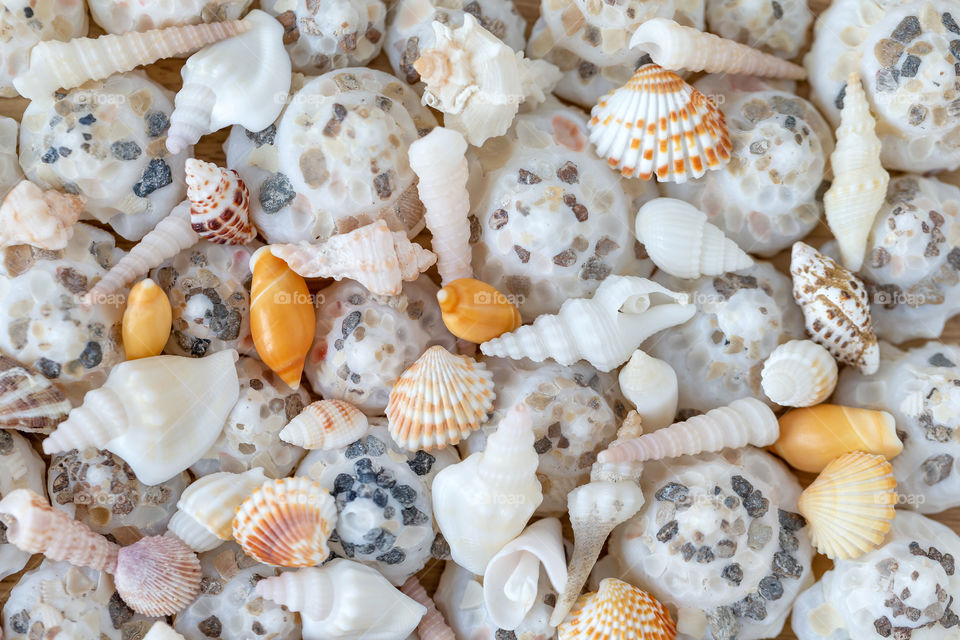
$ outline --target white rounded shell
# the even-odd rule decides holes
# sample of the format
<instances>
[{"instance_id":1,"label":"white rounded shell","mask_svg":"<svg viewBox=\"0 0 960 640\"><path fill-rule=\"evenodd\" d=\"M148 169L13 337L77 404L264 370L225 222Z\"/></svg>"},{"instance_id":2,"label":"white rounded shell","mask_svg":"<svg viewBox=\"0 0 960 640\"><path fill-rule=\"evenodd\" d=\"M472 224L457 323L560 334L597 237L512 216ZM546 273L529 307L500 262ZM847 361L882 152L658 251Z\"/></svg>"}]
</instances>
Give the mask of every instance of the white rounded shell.
<instances>
[{"instance_id":1,"label":"white rounded shell","mask_svg":"<svg viewBox=\"0 0 960 640\"><path fill-rule=\"evenodd\" d=\"M44 484L45 464L26 438L14 431L0 430L0 498L17 489L28 489L41 496L44 496ZM23 569L30 558L31 554L6 541L6 527L0 524L0 580Z\"/></svg>"},{"instance_id":2,"label":"white rounded shell","mask_svg":"<svg viewBox=\"0 0 960 640\"><path fill-rule=\"evenodd\" d=\"M822 346L809 340L793 340L777 347L765 361L761 374L763 391L770 400L782 406L800 407L816 405L826 400L833 392L836 385L838 373L837 365L830 353Z\"/></svg>"},{"instance_id":3,"label":"white rounded shell","mask_svg":"<svg viewBox=\"0 0 960 640\"><path fill-rule=\"evenodd\" d=\"M134 31L145 31L170 26L239 19L251 4L253 0L177 0L149 1L87 0L94 21L107 32L118 34Z\"/></svg>"}]
</instances>

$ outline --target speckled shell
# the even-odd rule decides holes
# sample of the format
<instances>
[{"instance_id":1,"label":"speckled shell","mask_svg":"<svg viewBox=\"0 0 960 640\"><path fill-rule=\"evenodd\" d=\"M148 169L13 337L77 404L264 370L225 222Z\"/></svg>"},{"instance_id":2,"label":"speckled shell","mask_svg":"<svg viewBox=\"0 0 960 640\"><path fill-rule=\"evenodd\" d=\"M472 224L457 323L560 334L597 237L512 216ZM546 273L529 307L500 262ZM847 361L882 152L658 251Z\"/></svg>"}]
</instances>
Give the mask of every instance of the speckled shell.
<instances>
[{"instance_id":1,"label":"speckled shell","mask_svg":"<svg viewBox=\"0 0 960 640\"><path fill-rule=\"evenodd\" d=\"M0 430L0 498L17 489L28 489L40 495L44 494L44 484L45 462L34 449L31 443L24 436L12 431ZM21 571L30 559L32 554L7 541L6 526L0 523L0 580Z\"/></svg>"},{"instance_id":2,"label":"speckled shell","mask_svg":"<svg viewBox=\"0 0 960 640\"><path fill-rule=\"evenodd\" d=\"M813 15L803 0L785 0L774 5L760 0L706 0L706 16L710 32L732 40L748 44L756 49L792 60L808 41L808 31Z\"/></svg>"},{"instance_id":3,"label":"speckled shell","mask_svg":"<svg viewBox=\"0 0 960 640\"><path fill-rule=\"evenodd\" d=\"M128 360L160 355L170 336L172 320L172 311L167 294L154 283L151 279L147 278L139 282L132 288L128 297L122 320L122 332L124 348Z\"/></svg>"},{"instance_id":4,"label":"speckled shell","mask_svg":"<svg viewBox=\"0 0 960 640\"><path fill-rule=\"evenodd\" d=\"M308 450L321 449L330 450L345 446L361 438L368 429L368 419L364 413L349 403L341 400L329 399L314 402L305 407L280 433L280 439Z\"/></svg>"},{"instance_id":5,"label":"speckled shell","mask_svg":"<svg viewBox=\"0 0 960 640\"><path fill-rule=\"evenodd\" d=\"M191 158L186 161L185 167L188 198L191 202L191 220L192 228L202 239L221 244L244 244L256 237L257 233L250 222L248 205L249 193L245 184L234 171L218 167L214 164Z\"/></svg>"},{"instance_id":6,"label":"speckled shell","mask_svg":"<svg viewBox=\"0 0 960 640\"><path fill-rule=\"evenodd\" d=\"M108 33L124 33L130 31L143 31L175 25L191 24L238 19L251 4L251 0L166 0L162 3L146 2L126 2L115 0L87 0L94 21Z\"/></svg>"},{"instance_id":7,"label":"speckled shell","mask_svg":"<svg viewBox=\"0 0 960 640\"><path fill-rule=\"evenodd\" d=\"M329 553L327 541L336 523L337 514L333 498L317 482L304 478L288 478L267 482L254 492L238 507L233 526L233 536L248 555L266 564L276 566L301 567L317 565L326 560Z\"/></svg>"},{"instance_id":8,"label":"speckled shell","mask_svg":"<svg viewBox=\"0 0 960 640\"><path fill-rule=\"evenodd\" d=\"M54 190L44 191L29 181L23 180L10 190L0 204L0 246L5 247L18 244L28 244L42 249L57 250L65 248L72 234L72 228L79 218L84 208L85 199L80 196L60 193Z\"/></svg>"},{"instance_id":9,"label":"speckled shell","mask_svg":"<svg viewBox=\"0 0 960 640\"><path fill-rule=\"evenodd\" d=\"M493 287L481 281L471 278L461 278L447 284L436 295L441 310L443 322L449 331L457 337L478 344L519 328L522 323L519 311L513 303Z\"/></svg>"},{"instance_id":10,"label":"speckled shell","mask_svg":"<svg viewBox=\"0 0 960 640\"><path fill-rule=\"evenodd\" d=\"M820 345L808 340L793 340L777 347L764 362L761 377L764 394L775 403L783 406L804 407L815 405L825 401L833 392L837 382L838 372L836 363L828 351Z\"/></svg>"},{"instance_id":11,"label":"speckled shell","mask_svg":"<svg viewBox=\"0 0 960 640\"><path fill-rule=\"evenodd\" d=\"M150 616L175 615L188 605L199 592L201 577L200 564L195 554L179 539L163 536L144 537L135 543L120 549L115 576L116 588L124 602L135 611Z\"/></svg>"},{"instance_id":12,"label":"speckled shell","mask_svg":"<svg viewBox=\"0 0 960 640\"><path fill-rule=\"evenodd\" d=\"M606 578L600 584L600 590L581 597L567 619L558 628L559 640L598 640L602 639L619 640L637 639L642 640L673 640L676 636L676 626L665 606L644 591L615 578Z\"/></svg>"},{"instance_id":13,"label":"speckled shell","mask_svg":"<svg viewBox=\"0 0 960 640\"><path fill-rule=\"evenodd\" d=\"M0 355L0 428L13 429L24 432L49 433L65 418L71 407L62 392L45 377L26 367L16 360Z\"/></svg>"}]
</instances>

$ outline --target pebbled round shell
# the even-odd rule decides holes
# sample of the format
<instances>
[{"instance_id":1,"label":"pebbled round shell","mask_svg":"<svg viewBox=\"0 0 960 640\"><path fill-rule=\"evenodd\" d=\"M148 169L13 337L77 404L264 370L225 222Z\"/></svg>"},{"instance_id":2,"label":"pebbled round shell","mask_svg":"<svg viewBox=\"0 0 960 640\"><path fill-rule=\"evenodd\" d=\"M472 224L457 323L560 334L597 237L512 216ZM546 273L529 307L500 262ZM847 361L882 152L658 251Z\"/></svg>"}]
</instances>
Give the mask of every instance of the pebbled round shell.
<instances>
[{"instance_id":1,"label":"pebbled round shell","mask_svg":"<svg viewBox=\"0 0 960 640\"><path fill-rule=\"evenodd\" d=\"M191 204L190 211L192 228L201 238L217 244L245 244L256 237L257 232L249 220L249 192L244 182L235 171L219 167L214 164L189 157L185 165L187 196Z\"/></svg>"},{"instance_id":2,"label":"pebbled round shell","mask_svg":"<svg viewBox=\"0 0 960 640\"><path fill-rule=\"evenodd\" d=\"M816 405L826 400L834 391L838 378L838 368L832 356L823 346L809 340L793 340L777 347L765 361L761 373L761 383L764 392L770 400L782 406L805 407Z\"/></svg>"},{"instance_id":3,"label":"pebbled round shell","mask_svg":"<svg viewBox=\"0 0 960 640\"><path fill-rule=\"evenodd\" d=\"M329 450L343 447L361 438L367 431L369 424L365 414L349 402L336 399L327 399L314 402L304 408L299 415L289 422L279 434L281 440L308 450L321 449Z\"/></svg>"},{"instance_id":4,"label":"pebbled round shell","mask_svg":"<svg viewBox=\"0 0 960 640\"><path fill-rule=\"evenodd\" d=\"M45 377L29 369L15 359L0 354L0 428L13 429L23 432L50 434L69 412L72 407L62 392Z\"/></svg>"},{"instance_id":5,"label":"pebbled round shell","mask_svg":"<svg viewBox=\"0 0 960 640\"><path fill-rule=\"evenodd\" d=\"M623 581L615 578L607 578L600 582L599 591L580 597L567 619L557 628L559 640L672 640L676 637L677 629L666 607L646 592Z\"/></svg>"},{"instance_id":6,"label":"pebbled round shell","mask_svg":"<svg viewBox=\"0 0 960 640\"><path fill-rule=\"evenodd\" d=\"M120 596L133 611L150 616L173 615L185 608L199 592L201 576L200 562L194 552L177 538L164 536L152 536L143 538L134 544L120 548L115 575L115 586Z\"/></svg>"}]
</instances>

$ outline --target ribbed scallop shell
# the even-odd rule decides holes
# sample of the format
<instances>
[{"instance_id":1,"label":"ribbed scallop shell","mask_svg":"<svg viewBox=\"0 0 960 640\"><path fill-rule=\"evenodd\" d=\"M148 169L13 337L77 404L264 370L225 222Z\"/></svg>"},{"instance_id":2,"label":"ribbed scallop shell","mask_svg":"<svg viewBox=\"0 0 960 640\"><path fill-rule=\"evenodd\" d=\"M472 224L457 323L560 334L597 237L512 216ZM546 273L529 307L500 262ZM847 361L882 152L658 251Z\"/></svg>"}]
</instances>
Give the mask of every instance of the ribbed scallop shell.
<instances>
[{"instance_id":1,"label":"ribbed scallop shell","mask_svg":"<svg viewBox=\"0 0 960 640\"><path fill-rule=\"evenodd\" d=\"M399 445L413 451L444 447L458 442L480 427L493 409L493 377L483 364L466 357L452 354L441 346L433 346L406 370L393 386L386 411L391 435Z\"/></svg>"},{"instance_id":2,"label":"ribbed scallop shell","mask_svg":"<svg viewBox=\"0 0 960 640\"><path fill-rule=\"evenodd\" d=\"M854 452L842 455L826 466L817 478L800 496L798 507L810 526L811 540L820 552L832 559L848 559L855 558L880 545L895 516L896 484L891 464L881 455Z\"/></svg>"},{"instance_id":3,"label":"ribbed scallop shell","mask_svg":"<svg viewBox=\"0 0 960 640\"><path fill-rule=\"evenodd\" d=\"M199 591L201 576L200 562L194 552L177 538L164 536L152 536L143 538L131 545L121 548L118 557L115 584L118 594L131 609L144 615L155 616L173 615L185 608L196 596Z\"/></svg>"},{"instance_id":4,"label":"ribbed scallop shell","mask_svg":"<svg viewBox=\"0 0 960 640\"><path fill-rule=\"evenodd\" d=\"M245 244L256 237L257 232L249 220L249 193L247 187L235 171L219 167L212 163L191 158L186 161L185 169L186 173L187 195L191 203L191 227L201 238L217 244Z\"/></svg>"},{"instance_id":5,"label":"ribbed scallop shell","mask_svg":"<svg viewBox=\"0 0 960 640\"><path fill-rule=\"evenodd\" d=\"M71 406L62 392L43 376L28 369L16 360L0 355L0 428L47 434L51 433L61 421L66 418Z\"/></svg>"},{"instance_id":6,"label":"ribbed scallop shell","mask_svg":"<svg viewBox=\"0 0 960 640\"><path fill-rule=\"evenodd\" d=\"M782 406L805 407L816 405L826 400L834 391L838 378L838 368L833 358L825 348L809 340L793 340L777 347L765 361L761 373L762 389L769 399Z\"/></svg>"},{"instance_id":7,"label":"ribbed scallop shell","mask_svg":"<svg viewBox=\"0 0 960 640\"><path fill-rule=\"evenodd\" d=\"M677 629L666 607L646 592L616 578L606 578L600 582L599 591L582 596L577 602L569 615L557 628L559 640L675 640Z\"/></svg>"},{"instance_id":8,"label":"ribbed scallop shell","mask_svg":"<svg viewBox=\"0 0 960 640\"><path fill-rule=\"evenodd\" d=\"M337 511L334 500L319 484L304 477L294 477L268 482L252 493L239 507L233 525L233 536L246 553L264 564L291 567L308 567L321 564L329 555L328 539L336 523Z\"/></svg>"},{"instance_id":9,"label":"ribbed scallop shell","mask_svg":"<svg viewBox=\"0 0 960 640\"><path fill-rule=\"evenodd\" d=\"M326 399L312 403L303 409L300 414L290 421L279 434L281 440L308 450L322 449L329 450L345 446L365 435L369 425L366 415L352 404L338 399Z\"/></svg>"},{"instance_id":10,"label":"ribbed scallop shell","mask_svg":"<svg viewBox=\"0 0 960 640\"><path fill-rule=\"evenodd\" d=\"M592 110L589 125L590 139L595 145L597 154L623 175L646 180L655 175L657 180L681 183L702 176L708 170L721 168L730 160L732 147L723 113L703 94L675 74L652 63L640 68L627 84L604 96Z\"/></svg>"}]
</instances>

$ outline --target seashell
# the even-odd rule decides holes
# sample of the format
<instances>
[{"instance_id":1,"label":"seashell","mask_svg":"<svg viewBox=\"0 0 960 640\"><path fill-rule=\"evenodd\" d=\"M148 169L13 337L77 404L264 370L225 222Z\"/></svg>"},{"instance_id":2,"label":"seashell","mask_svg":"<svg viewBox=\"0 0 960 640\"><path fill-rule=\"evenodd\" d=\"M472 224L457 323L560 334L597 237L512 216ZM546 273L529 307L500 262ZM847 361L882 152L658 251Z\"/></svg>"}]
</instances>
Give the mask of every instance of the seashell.
<instances>
[{"instance_id":1,"label":"seashell","mask_svg":"<svg viewBox=\"0 0 960 640\"><path fill-rule=\"evenodd\" d=\"M125 354L128 360L132 360L160 355L169 337L172 324L172 309L167 295L153 280L146 278L135 285L130 291L122 322L122 335Z\"/></svg>"},{"instance_id":2,"label":"seashell","mask_svg":"<svg viewBox=\"0 0 960 640\"><path fill-rule=\"evenodd\" d=\"M196 143L202 135L236 124L255 132L264 130L279 116L286 102L275 97L288 95L291 82L291 63L283 44L283 26L269 14L255 8L240 22L245 28L242 34L232 39L209 46L189 58L181 70L183 84L176 97L166 141L167 150L175 154Z\"/></svg>"},{"instance_id":3,"label":"seashell","mask_svg":"<svg viewBox=\"0 0 960 640\"><path fill-rule=\"evenodd\" d=\"M862 265L868 239L875 219L886 197L889 175L883 168L880 158L881 144L876 134L876 123L872 116L858 73L850 73L846 87L840 124L836 132L837 144L830 158L835 180L823 196L824 212L831 231L837 239L845 268L853 272L859 271Z\"/></svg>"},{"instance_id":4,"label":"seashell","mask_svg":"<svg viewBox=\"0 0 960 640\"><path fill-rule=\"evenodd\" d=\"M842 454L858 451L881 455L888 459L896 457L903 449L903 444L898 437L894 417L885 411L881 411L827 404L820 404L812 407L792 409L779 418L780 436L770 449L798 470L819 473L829 463Z\"/></svg>"},{"instance_id":5,"label":"seashell","mask_svg":"<svg viewBox=\"0 0 960 640\"><path fill-rule=\"evenodd\" d=\"M113 295L135 280L148 274L150 270L200 241L199 235L191 228L189 216L189 201L185 201L179 205L137 244L108 270L84 296L84 304L114 304Z\"/></svg>"},{"instance_id":6,"label":"seashell","mask_svg":"<svg viewBox=\"0 0 960 640\"><path fill-rule=\"evenodd\" d=\"M304 624L304 640L404 640L414 631L426 612L426 608L399 591L374 569L346 559L335 559L320 568L306 568L259 580L255 588L258 595L300 613Z\"/></svg>"},{"instance_id":7,"label":"seashell","mask_svg":"<svg viewBox=\"0 0 960 640\"><path fill-rule=\"evenodd\" d=\"M296 273L281 259L272 254L269 247L261 247L250 257L250 270L253 274L250 292L250 331L260 359L266 364L292 389L298 390L306 357L314 337L316 324L312 299L304 279Z\"/></svg>"},{"instance_id":8,"label":"seashell","mask_svg":"<svg viewBox=\"0 0 960 640\"><path fill-rule=\"evenodd\" d=\"M238 19L249 7L253 0L169 0L160 4L149 2L119 2L115 0L88 0L91 17L105 32L120 34L131 31L138 31L182 24L193 24Z\"/></svg>"},{"instance_id":9,"label":"seashell","mask_svg":"<svg viewBox=\"0 0 960 640\"><path fill-rule=\"evenodd\" d=\"M549 357L568 366L582 358L601 371L606 372L624 363L646 338L665 328L686 322L696 313L696 305L689 304L687 294L674 292L644 278L625 276L608 276L597 289L592 299L569 299L563 303L557 315L541 315L535 322L482 344L480 349L485 355L517 359L526 358L539 362Z\"/></svg>"},{"instance_id":10,"label":"seashell","mask_svg":"<svg viewBox=\"0 0 960 640\"><path fill-rule=\"evenodd\" d=\"M471 455L461 462L441 470L434 479L432 490L433 509L437 525L449 545L451 556L456 563L478 575L482 575L489 561L504 545L522 532L528 520L542 501L542 489L535 473L540 459L533 447L534 439L529 407L517 404L503 419L495 432L488 437L485 450Z\"/></svg>"},{"instance_id":11,"label":"seashell","mask_svg":"<svg viewBox=\"0 0 960 640\"><path fill-rule=\"evenodd\" d=\"M187 190L187 196L191 203L191 227L202 239L219 244L244 244L256 238L257 231L249 221L249 211L248 207L249 193L247 187L236 172L193 158L188 158L185 165Z\"/></svg>"},{"instance_id":12,"label":"seashell","mask_svg":"<svg viewBox=\"0 0 960 640\"><path fill-rule=\"evenodd\" d=\"M185 489L177 503L178 509L168 524L168 534L174 535L197 553L212 550L233 538L233 523L237 509L245 499L268 480L261 466L242 473L219 472L200 477Z\"/></svg>"},{"instance_id":13,"label":"seashell","mask_svg":"<svg viewBox=\"0 0 960 640\"><path fill-rule=\"evenodd\" d=\"M790 269L793 280L793 294L805 317L807 330L812 340L824 346L838 361L858 368L862 373L869 375L876 372L879 366L879 346L872 327L867 289L861 280L833 260L803 242L797 242L793 245Z\"/></svg>"},{"instance_id":14,"label":"seashell","mask_svg":"<svg viewBox=\"0 0 960 640\"><path fill-rule=\"evenodd\" d=\"M369 425L366 415L355 406L345 401L337 399L326 399L311 403L284 427L279 436L281 440L308 450L322 449L329 450L344 447L362 437L367 431Z\"/></svg>"},{"instance_id":15,"label":"seashell","mask_svg":"<svg viewBox=\"0 0 960 640\"><path fill-rule=\"evenodd\" d=\"M672 424L676 415L678 403L678 385L676 373L667 362L653 357L638 348L619 372L618 380L622 394L633 404L646 431L654 431Z\"/></svg>"},{"instance_id":16,"label":"seashell","mask_svg":"<svg viewBox=\"0 0 960 640\"><path fill-rule=\"evenodd\" d=\"M73 409L66 420L43 441L43 453L52 454L90 446L111 451L127 462L140 481L150 486L163 483L188 468L216 441L228 414L238 399L239 385L235 364L238 357L235 350L226 350L201 358L158 356L123 362L113 367L103 386L87 393L81 406Z\"/></svg>"},{"instance_id":17,"label":"seashell","mask_svg":"<svg viewBox=\"0 0 960 640\"><path fill-rule=\"evenodd\" d=\"M112 573L117 565L117 555L120 547L59 510L50 506L46 499L29 489L17 489L8 493L0 502L0 521L6 528L6 541L29 553L42 553L52 561L65 561L76 566L91 568Z\"/></svg>"},{"instance_id":18,"label":"seashell","mask_svg":"<svg viewBox=\"0 0 960 640\"><path fill-rule=\"evenodd\" d=\"M119 551L114 581L118 593L125 603L136 612L153 617L176 614L192 602L199 592L201 579L201 564L193 551L177 538L162 536L151 536L143 538L131 545L123 547Z\"/></svg>"},{"instance_id":19,"label":"seashell","mask_svg":"<svg viewBox=\"0 0 960 640\"><path fill-rule=\"evenodd\" d=\"M60 250L66 248L69 240L73 234L73 227L83 212L86 199L82 196L61 193L52 189L45 191L28 180L22 180L8 192L0 205L0 249L20 244L26 244L46 250Z\"/></svg>"},{"instance_id":20,"label":"seashell","mask_svg":"<svg viewBox=\"0 0 960 640\"><path fill-rule=\"evenodd\" d=\"M755 263L734 241L726 237L720 229L707 221L707 215L689 203L677 199L660 197L652 200L641 207L636 218L635 229L636 237L645 247L649 256L656 266L671 275L681 278L698 278L702 276L716 276L750 267Z\"/></svg>"},{"instance_id":21,"label":"seashell","mask_svg":"<svg viewBox=\"0 0 960 640\"><path fill-rule=\"evenodd\" d=\"M492 373L487 370L484 364L465 356L454 355L441 346L435 345L430 348L399 377L390 394L386 410L391 437L401 446L411 451L441 449L450 444L455 444L478 429L492 411L494 398Z\"/></svg>"},{"instance_id":22,"label":"seashell","mask_svg":"<svg viewBox=\"0 0 960 640\"><path fill-rule=\"evenodd\" d=\"M412 281L434 264L436 257L433 253L424 249L417 243L409 241L405 233L390 231L385 221L378 220L347 233L335 235L323 243L313 244L309 243L273 245L270 248L273 255L287 262L292 270L302 276L312 278L333 278L337 280L349 278L361 283L372 293L382 295L396 295L400 293L403 281Z\"/></svg>"},{"instance_id":23,"label":"seashell","mask_svg":"<svg viewBox=\"0 0 960 640\"><path fill-rule=\"evenodd\" d=\"M559 640L675 640L677 629L666 607L644 591L616 578L605 578L600 583L599 590L581 597L568 617L557 629Z\"/></svg>"},{"instance_id":24,"label":"seashell","mask_svg":"<svg viewBox=\"0 0 960 640\"><path fill-rule=\"evenodd\" d=\"M647 64L637 70L627 83L602 97L592 109L589 125L590 141L594 143L598 155L624 176L647 180L655 174L657 180L681 183L700 177L709 170L722 168L730 160L732 147L723 112L703 94L672 72L653 64Z\"/></svg>"},{"instance_id":25,"label":"seashell","mask_svg":"<svg viewBox=\"0 0 960 640\"><path fill-rule=\"evenodd\" d=\"M449 331L457 337L478 344L515 330L523 324L518 308L505 295L485 282L471 278L461 278L448 283L437 293L437 298L442 314L443 321Z\"/></svg>"},{"instance_id":26,"label":"seashell","mask_svg":"<svg viewBox=\"0 0 960 640\"><path fill-rule=\"evenodd\" d=\"M16 360L0 354L0 429L13 429L23 432L30 432L48 434L66 417L72 407L64 394L45 377L26 367Z\"/></svg>"},{"instance_id":27,"label":"seashell","mask_svg":"<svg viewBox=\"0 0 960 640\"><path fill-rule=\"evenodd\" d=\"M762 388L769 399L782 406L806 407L818 404L826 400L834 391L838 378L838 368L832 356L824 347L809 340L793 340L777 347L765 361L761 372Z\"/></svg>"},{"instance_id":28,"label":"seashell","mask_svg":"<svg viewBox=\"0 0 960 640\"><path fill-rule=\"evenodd\" d=\"M336 523L337 511L333 497L317 483L303 476L269 481L249 495L238 508L233 525L233 536L247 554L263 563L275 566L298 567L318 565L327 559L329 552L327 541Z\"/></svg>"},{"instance_id":29,"label":"seashell","mask_svg":"<svg viewBox=\"0 0 960 640\"><path fill-rule=\"evenodd\" d=\"M425 608L426 612L417 626L417 639L422 640L457 640L453 630L448 626L443 616L437 608L433 600L426 591L416 576L411 576L400 588L401 592Z\"/></svg>"},{"instance_id":30,"label":"seashell","mask_svg":"<svg viewBox=\"0 0 960 640\"><path fill-rule=\"evenodd\" d=\"M426 86L422 102L444 113L444 125L462 134L471 145L480 146L488 139L507 133L521 103L537 104L543 102L561 75L556 66L541 60L525 59L522 52L516 52L479 24L474 16L465 13L462 26L452 28L438 21L433 22L435 45L422 51L413 66Z\"/></svg>"},{"instance_id":31,"label":"seashell","mask_svg":"<svg viewBox=\"0 0 960 640\"><path fill-rule=\"evenodd\" d=\"M602 463L655 460L718 451L727 448L738 448L750 445L761 447L773 444L779 436L779 427L776 416L764 402L750 397L735 400L726 407L717 408L655 432L615 444L598 455L598 461Z\"/></svg>"},{"instance_id":32,"label":"seashell","mask_svg":"<svg viewBox=\"0 0 960 640\"><path fill-rule=\"evenodd\" d=\"M470 226L468 219L470 208L469 194L466 189L468 170L466 156L467 144L462 135L454 129L436 127L424 137L410 144L408 154L411 169L418 175L417 193L425 208L425 222L432 235L432 247L437 255L437 266L444 286L462 278L472 278L473 272L471 263L472 251L469 244Z\"/></svg>"},{"instance_id":33,"label":"seashell","mask_svg":"<svg viewBox=\"0 0 960 640\"><path fill-rule=\"evenodd\" d=\"M182 635L178 633L171 627L163 621L156 621L142 640L186 640Z\"/></svg>"},{"instance_id":34,"label":"seashell","mask_svg":"<svg viewBox=\"0 0 960 640\"><path fill-rule=\"evenodd\" d=\"M841 455L826 466L816 479L804 490L799 499L798 509L810 526L811 541L818 551L832 559L849 559L858 557L881 544L893 521L897 502L896 483L891 464L881 455L873 455L857 451Z\"/></svg>"},{"instance_id":35,"label":"seashell","mask_svg":"<svg viewBox=\"0 0 960 640\"><path fill-rule=\"evenodd\" d=\"M532 524L519 536L508 543L496 553L487 565L483 581L483 598L490 617L498 627L510 631L516 630L535 603L539 590L538 585L542 567L554 588L559 591L567 583L567 571L560 520L556 518L545 518Z\"/></svg>"},{"instance_id":36,"label":"seashell","mask_svg":"<svg viewBox=\"0 0 960 640\"><path fill-rule=\"evenodd\" d=\"M170 27L142 32L131 32L120 35L104 35L97 38L77 38L64 42L54 40L38 42L31 51L29 68L15 78L13 84L21 95L32 100L48 96L59 88L70 89L81 85L90 80L104 79L113 74L132 70L138 66L152 63L162 58L177 57L193 52L209 44L244 33L251 25L245 21L229 21L218 23Z\"/></svg>"},{"instance_id":37,"label":"seashell","mask_svg":"<svg viewBox=\"0 0 960 640\"><path fill-rule=\"evenodd\" d=\"M761 52L749 46L689 27L683 26L668 18L652 18L639 26L630 38L629 47L649 54L654 63L671 70L704 71L711 73L733 74L801 80L806 79L806 71L802 67L772 55Z\"/></svg>"}]
</instances>

